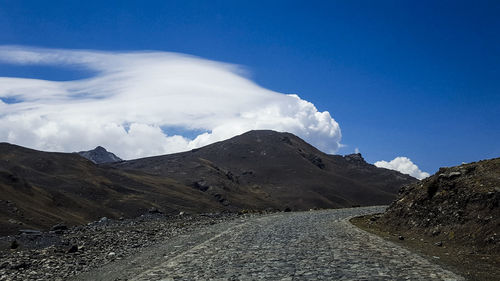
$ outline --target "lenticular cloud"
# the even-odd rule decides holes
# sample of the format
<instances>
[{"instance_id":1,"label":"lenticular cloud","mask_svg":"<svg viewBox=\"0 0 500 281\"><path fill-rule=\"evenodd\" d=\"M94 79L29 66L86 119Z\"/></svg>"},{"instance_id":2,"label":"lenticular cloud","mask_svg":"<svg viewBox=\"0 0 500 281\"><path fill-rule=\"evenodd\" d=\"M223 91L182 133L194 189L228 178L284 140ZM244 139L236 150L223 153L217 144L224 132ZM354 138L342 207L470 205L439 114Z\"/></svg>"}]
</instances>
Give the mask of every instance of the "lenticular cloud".
<instances>
[{"instance_id":1,"label":"lenticular cloud","mask_svg":"<svg viewBox=\"0 0 500 281\"><path fill-rule=\"evenodd\" d=\"M0 77L0 140L38 149L56 151L76 151L89 149L99 145L105 146L122 158L127 159L183 151L220 141L253 129L270 129L294 133L326 152L333 153L339 149L341 137L339 125L327 111L319 112L313 104L295 95L287 95L262 88L243 76L244 69L235 65L212 61L180 54L163 52L110 52L30 48L13 46L0 47L0 62L21 65L49 65L88 69L95 74L90 78L68 81L53 81L36 79Z\"/></svg>"}]
</instances>

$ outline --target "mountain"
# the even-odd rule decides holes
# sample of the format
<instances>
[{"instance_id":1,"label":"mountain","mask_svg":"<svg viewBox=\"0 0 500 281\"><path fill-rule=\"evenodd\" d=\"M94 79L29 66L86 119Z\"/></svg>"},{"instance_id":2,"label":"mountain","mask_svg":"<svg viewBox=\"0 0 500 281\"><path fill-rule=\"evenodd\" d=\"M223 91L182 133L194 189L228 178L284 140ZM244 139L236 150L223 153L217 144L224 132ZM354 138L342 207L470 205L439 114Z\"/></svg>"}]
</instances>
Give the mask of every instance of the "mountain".
<instances>
[{"instance_id":1,"label":"mountain","mask_svg":"<svg viewBox=\"0 0 500 281\"><path fill-rule=\"evenodd\" d=\"M122 159L118 157L114 154L110 152L109 152L104 148L100 146L99 146L95 148L95 149L87 151L82 151L78 152L79 155L90 160L91 161L97 164L116 162L122 161Z\"/></svg>"},{"instance_id":2,"label":"mountain","mask_svg":"<svg viewBox=\"0 0 500 281\"><path fill-rule=\"evenodd\" d=\"M185 211L194 213L227 211L275 209L307 210L311 208L334 208L364 205L387 204L396 197L397 191L404 184L415 182L414 178L395 171L379 168L365 162L360 154L344 156L325 154L292 134L269 131L252 131L236 137L183 153L101 164L97 164L75 153L52 153L33 150L5 143L0 143L0 234L8 234L24 228L46 229L57 223L82 224L103 217L134 217L144 213L152 207L169 214Z\"/></svg>"},{"instance_id":3,"label":"mountain","mask_svg":"<svg viewBox=\"0 0 500 281\"><path fill-rule=\"evenodd\" d=\"M496 158L447 168L442 168L435 174L417 183L407 186L401 190L399 198L388 208L386 213L376 222L387 228L402 233L420 234L440 240L445 245L452 244L456 246L464 247L472 253L500 254L500 158Z\"/></svg>"},{"instance_id":4,"label":"mountain","mask_svg":"<svg viewBox=\"0 0 500 281\"><path fill-rule=\"evenodd\" d=\"M172 179L152 176L138 171L133 171L125 173L119 170L101 167L75 153L55 153L43 152L5 143L0 143L0 235L12 234L21 229L46 229L60 222L72 225L85 223L96 220L104 216L112 218L127 217L135 217L145 213L153 207L169 214L178 214L179 210L195 213L203 212L209 210L220 211L224 209L216 200L209 198L202 192L188 188Z\"/></svg>"},{"instance_id":5,"label":"mountain","mask_svg":"<svg viewBox=\"0 0 500 281\"><path fill-rule=\"evenodd\" d=\"M153 175L170 178L215 197L223 204L240 208L281 208L287 207L298 210L306 210L310 208L325 208L348 207L358 205L388 204L393 200L401 186L417 180L410 176L391 170L376 167L365 162L360 153L344 156L325 154L293 134L264 130L248 132L230 139L187 152L146 158L110 164L110 167L122 170L140 171Z\"/></svg>"}]
</instances>

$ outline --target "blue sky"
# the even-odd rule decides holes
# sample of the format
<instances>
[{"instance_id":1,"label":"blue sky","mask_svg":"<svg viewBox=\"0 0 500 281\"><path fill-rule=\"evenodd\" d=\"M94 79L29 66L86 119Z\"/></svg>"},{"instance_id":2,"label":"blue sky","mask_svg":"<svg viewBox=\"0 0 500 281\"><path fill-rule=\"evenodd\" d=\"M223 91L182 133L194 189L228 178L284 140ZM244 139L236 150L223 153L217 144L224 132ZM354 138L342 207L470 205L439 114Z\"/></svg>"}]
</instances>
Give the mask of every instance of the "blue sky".
<instances>
[{"instance_id":1,"label":"blue sky","mask_svg":"<svg viewBox=\"0 0 500 281\"><path fill-rule=\"evenodd\" d=\"M184 53L211 60L244 66L248 77L264 88L283 93L296 94L315 105L319 111L328 111L338 123L342 131L340 154L348 154L358 148L368 161L391 160L398 156L407 156L424 171L434 172L440 167L500 156L500 70L500 19L500 2L496 1L112 1L29 1L9 0L0 2L0 44L63 49L90 49L116 52L152 50ZM30 66L0 63L0 77L21 77L63 81L88 77L93 74L91 70L38 65Z\"/></svg>"}]
</instances>

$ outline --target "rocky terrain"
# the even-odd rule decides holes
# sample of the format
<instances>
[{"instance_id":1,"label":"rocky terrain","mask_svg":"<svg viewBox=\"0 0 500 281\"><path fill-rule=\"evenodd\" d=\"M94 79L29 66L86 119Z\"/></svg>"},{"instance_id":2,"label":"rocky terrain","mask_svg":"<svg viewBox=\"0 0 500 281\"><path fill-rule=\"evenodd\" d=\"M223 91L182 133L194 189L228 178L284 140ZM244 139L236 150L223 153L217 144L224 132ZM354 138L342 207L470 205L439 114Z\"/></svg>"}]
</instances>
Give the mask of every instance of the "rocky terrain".
<instances>
[{"instance_id":1,"label":"rocky terrain","mask_svg":"<svg viewBox=\"0 0 500 281\"><path fill-rule=\"evenodd\" d=\"M0 253L0 280L229 280L450 280L464 280L460 276L435 264L433 260L426 259L392 243L358 229L348 222L349 217L384 211L385 206L353 208L299 212L280 212L264 214L208 214L193 216L166 216L151 213L132 220L118 220L102 219L89 225L66 229L62 225L57 226L49 233L28 233L2 240L7 243Z\"/></svg>"},{"instance_id":2,"label":"rocky terrain","mask_svg":"<svg viewBox=\"0 0 500 281\"><path fill-rule=\"evenodd\" d=\"M50 232L27 231L18 235L8 236L0 238L0 280L68 280L81 273L99 268L109 263L140 252L166 240L194 231L199 231L205 227L225 221L230 221L243 216L235 214L212 214L167 216L153 211L134 219L113 220L104 217L97 221L82 226L70 227L61 224L54 226Z\"/></svg>"},{"instance_id":3,"label":"rocky terrain","mask_svg":"<svg viewBox=\"0 0 500 281\"><path fill-rule=\"evenodd\" d=\"M251 131L236 137L187 152L113 163L108 166L118 169L139 171L158 176L171 178L215 198L223 205L235 205L241 208L258 209L271 207L281 209L288 207L294 210L307 210L311 208L331 208L388 204L394 199L401 185L417 181L410 176L391 170L376 167L366 162L360 154L353 154L345 156L325 154L293 134L265 130Z\"/></svg>"},{"instance_id":4,"label":"rocky terrain","mask_svg":"<svg viewBox=\"0 0 500 281\"><path fill-rule=\"evenodd\" d=\"M82 151L78 152L79 155L91 161L96 164L109 163L122 161L122 159L118 157L114 154L113 153L108 151L104 148L100 146L99 146L95 148L95 149L87 151Z\"/></svg>"},{"instance_id":5,"label":"rocky terrain","mask_svg":"<svg viewBox=\"0 0 500 281\"><path fill-rule=\"evenodd\" d=\"M412 177L366 163L359 153L345 156L325 154L292 134L269 131L252 131L231 139L187 152L127 161L98 164L93 163L102 158L91 161L75 153L52 153L33 150L5 143L0 143L0 235L16 234L21 229L47 230L55 224L78 225L93 221L105 216L109 218L130 218L137 217L153 207L171 216L182 211L193 213L250 210L307 210L313 208L333 208L387 204L394 199L400 186L417 181ZM108 152L98 148L93 152L110 156Z\"/></svg>"},{"instance_id":6,"label":"rocky terrain","mask_svg":"<svg viewBox=\"0 0 500 281\"><path fill-rule=\"evenodd\" d=\"M454 167L442 168L435 174L419 182L403 187L398 198L388 208L385 213L356 218L352 220L357 226L380 235L389 240L396 242L422 254L433 257L441 263L451 266L462 273L469 280L497 280L500 275L500 209L499 205L500 195L500 158L496 158L462 165Z\"/></svg>"},{"instance_id":7,"label":"rocky terrain","mask_svg":"<svg viewBox=\"0 0 500 281\"><path fill-rule=\"evenodd\" d=\"M401 189L399 198L391 205L380 219L380 223L388 225L396 229L410 230L439 238L445 243L449 241L459 242L470 247L476 252L500 254L500 158L496 158L449 168L442 168L434 175L415 184L407 186Z\"/></svg>"}]
</instances>

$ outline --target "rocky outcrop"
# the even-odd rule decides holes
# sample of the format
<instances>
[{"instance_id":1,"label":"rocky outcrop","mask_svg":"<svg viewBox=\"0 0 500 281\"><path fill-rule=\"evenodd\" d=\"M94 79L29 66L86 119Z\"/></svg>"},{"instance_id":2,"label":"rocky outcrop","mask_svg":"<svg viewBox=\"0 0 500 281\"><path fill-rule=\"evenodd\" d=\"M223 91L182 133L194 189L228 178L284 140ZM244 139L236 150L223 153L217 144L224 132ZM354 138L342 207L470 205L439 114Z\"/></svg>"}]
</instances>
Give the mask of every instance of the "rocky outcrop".
<instances>
[{"instance_id":1,"label":"rocky outcrop","mask_svg":"<svg viewBox=\"0 0 500 281\"><path fill-rule=\"evenodd\" d=\"M395 229L410 230L424 233L430 236L439 236L444 241L452 241L467 245L478 251L492 253L500 253L500 158L496 158L449 168L441 168L436 174L417 183L403 187L400 191L400 196L387 210L385 214L381 217L380 222L390 226Z\"/></svg>"},{"instance_id":2,"label":"rocky outcrop","mask_svg":"<svg viewBox=\"0 0 500 281\"><path fill-rule=\"evenodd\" d=\"M347 161L351 164L358 165L364 165L368 164L364 159L361 154L362 153L355 153L353 154L345 155L344 158Z\"/></svg>"}]
</instances>

